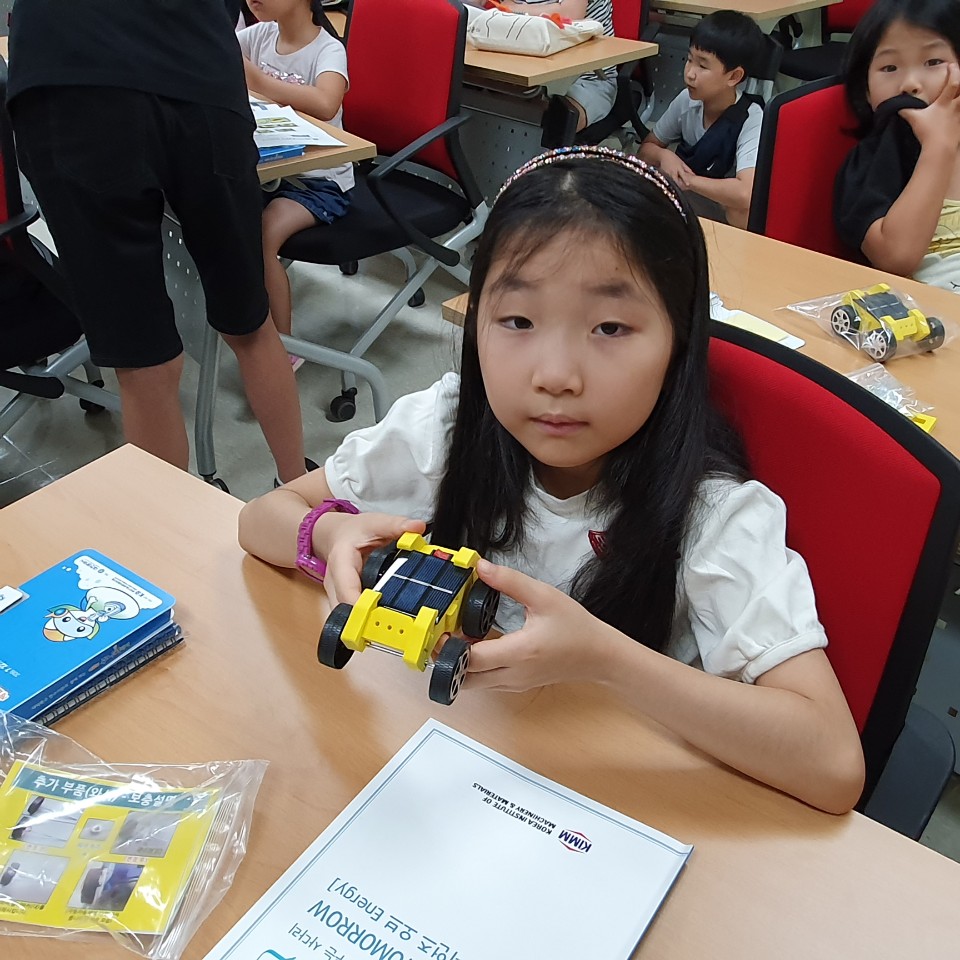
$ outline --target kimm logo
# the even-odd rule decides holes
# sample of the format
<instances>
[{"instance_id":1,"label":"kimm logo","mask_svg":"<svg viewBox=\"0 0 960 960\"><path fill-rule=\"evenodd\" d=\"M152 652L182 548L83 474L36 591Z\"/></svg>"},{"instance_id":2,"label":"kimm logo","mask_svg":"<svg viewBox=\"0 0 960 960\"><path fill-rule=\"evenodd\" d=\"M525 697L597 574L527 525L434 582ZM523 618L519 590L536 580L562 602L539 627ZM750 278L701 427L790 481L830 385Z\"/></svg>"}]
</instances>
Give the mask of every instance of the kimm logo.
<instances>
[{"instance_id":1,"label":"kimm logo","mask_svg":"<svg viewBox=\"0 0 960 960\"><path fill-rule=\"evenodd\" d=\"M558 836L559 841L569 850L580 853L588 853L592 846L592 842L583 834L579 832L573 832L566 830L561 830Z\"/></svg>"}]
</instances>

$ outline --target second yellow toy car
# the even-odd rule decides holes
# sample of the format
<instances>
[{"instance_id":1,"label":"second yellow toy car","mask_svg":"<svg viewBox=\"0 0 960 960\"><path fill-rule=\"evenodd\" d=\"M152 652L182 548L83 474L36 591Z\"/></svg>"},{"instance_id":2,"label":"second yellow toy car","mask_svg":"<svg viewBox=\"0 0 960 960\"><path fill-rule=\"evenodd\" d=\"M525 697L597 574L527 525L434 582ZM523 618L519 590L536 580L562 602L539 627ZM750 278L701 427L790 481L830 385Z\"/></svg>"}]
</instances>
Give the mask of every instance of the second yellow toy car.
<instances>
[{"instance_id":1,"label":"second yellow toy car","mask_svg":"<svg viewBox=\"0 0 960 960\"><path fill-rule=\"evenodd\" d=\"M927 317L918 309L909 307L883 282L864 290L853 290L843 295L840 305L832 310L830 320L832 331L848 340L877 362L883 362L893 357L897 351L899 343L906 340L915 342L921 351L932 351L943 344L945 335L943 324L935 317Z\"/></svg>"},{"instance_id":2,"label":"second yellow toy car","mask_svg":"<svg viewBox=\"0 0 960 960\"><path fill-rule=\"evenodd\" d=\"M434 667L428 691L431 700L448 705L454 701L465 678L470 654L470 643L457 633L481 640L492 628L501 594L480 581L475 568L480 558L477 551L464 547L454 551L428 543L421 535L408 532L392 545L371 552L360 575L363 591L355 605L341 603L330 613L324 625L318 647L318 659L326 666L342 670L354 653L370 646L400 656L410 668L424 671L430 663ZM446 638L434 663L432 656L438 644Z\"/></svg>"}]
</instances>

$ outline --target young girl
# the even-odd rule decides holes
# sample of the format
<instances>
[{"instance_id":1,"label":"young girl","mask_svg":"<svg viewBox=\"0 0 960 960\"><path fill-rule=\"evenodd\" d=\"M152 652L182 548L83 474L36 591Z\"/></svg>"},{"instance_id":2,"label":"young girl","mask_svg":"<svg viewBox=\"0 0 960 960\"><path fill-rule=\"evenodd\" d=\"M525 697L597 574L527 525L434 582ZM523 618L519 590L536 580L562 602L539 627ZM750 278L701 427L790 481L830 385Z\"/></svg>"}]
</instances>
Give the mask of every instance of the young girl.
<instances>
[{"instance_id":1,"label":"young girl","mask_svg":"<svg viewBox=\"0 0 960 960\"><path fill-rule=\"evenodd\" d=\"M472 648L467 690L523 690L556 682L589 681L605 684L637 711L647 714L721 761L828 811L850 810L862 790L863 762L858 735L828 660L806 566L785 544L785 505L763 485L747 480L735 439L710 410L707 391L708 287L704 239L698 222L673 182L640 160L601 148L566 148L528 162L507 184L493 207L474 261L459 377L449 373L430 389L399 399L381 424L352 433L319 470L245 506L239 522L242 547L275 565L295 567L299 543L327 563L325 586L333 603L357 600L362 559L371 548L431 522L434 541L455 547L466 543L504 566L482 561L480 576L504 595L495 636Z\"/></svg>"},{"instance_id":2,"label":"young girl","mask_svg":"<svg viewBox=\"0 0 960 960\"><path fill-rule=\"evenodd\" d=\"M342 129L342 101L348 86L346 52L323 13L321 0L248 0L250 9L262 22L238 32L249 89L281 105L290 106ZM266 285L273 319L280 333L291 333L292 311L289 281L277 253L291 235L320 223L330 223L344 214L349 206L348 192L355 183L351 164L344 165L298 176L298 183L282 182L265 207L263 218L263 243ZM296 367L302 362L291 356L291 363Z\"/></svg>"},{"instance_id":3,"label":"young girl","mask_svg":"<svg viewBox=\"0 0 960 960\"><path fill-rule=\"evenodd\" d=\"M847 95L860 123L861 143L853 150L836 180L835 213L839 234L851 246L860 250L874 266L952 290L960 290L960 49L960 5L954 0L877 0L857 26L849 45L846 78Z\"/></svg>"}]
</instances>

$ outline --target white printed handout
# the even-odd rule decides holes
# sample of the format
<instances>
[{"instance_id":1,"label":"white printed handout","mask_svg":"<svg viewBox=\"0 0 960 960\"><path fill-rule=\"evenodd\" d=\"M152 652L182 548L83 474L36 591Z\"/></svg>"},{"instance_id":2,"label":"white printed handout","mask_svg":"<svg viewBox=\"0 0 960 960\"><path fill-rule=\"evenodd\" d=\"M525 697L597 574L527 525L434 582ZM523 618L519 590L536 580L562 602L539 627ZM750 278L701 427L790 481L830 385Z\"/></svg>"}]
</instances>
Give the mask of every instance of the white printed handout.
<instances>
[{"instance_id":1,"label":"white printed handout","mask_svg":"<svg viewBox=\"0 0 960 960\"><path fill-rule=\"evenodd\" d=\"M301 117L291 108L263 101L251 99L250 104L256 122L255 141L257 148L292 145L323 146L344 146L344 142L330 134L315 124Z\"/></svg>"},{"instance_id":2,"label":"white printed handout","mask_svg":"<svg viewBox=\"0 0 960 960\"><path fill-rule=\"evenodd\" d=\"M207 960L301 960L308 957L336 956L348 960L408 960L424 957L440 960L492 960L496 958L549 958L553 960L627 960L692 852L692 848L538 775L432 719L425 724L207 956Z\"/></svg>"}]
</instances>

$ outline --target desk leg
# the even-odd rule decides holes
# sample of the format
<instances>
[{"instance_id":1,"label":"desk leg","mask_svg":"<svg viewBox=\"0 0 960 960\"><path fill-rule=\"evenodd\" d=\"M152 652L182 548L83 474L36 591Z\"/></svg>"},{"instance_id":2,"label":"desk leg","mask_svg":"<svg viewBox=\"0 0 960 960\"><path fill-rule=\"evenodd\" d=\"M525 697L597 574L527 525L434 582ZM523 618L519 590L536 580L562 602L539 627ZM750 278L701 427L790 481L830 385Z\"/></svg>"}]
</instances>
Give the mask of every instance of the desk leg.
<instances>
[{"instance_id":1,"label":"desk leg","mask_svg":"<svg viewBox=\"0 0 960 960\"><path fill-rule=\"evenodd\" d=\"M188 355L198 363L200 368L195 413L195 451L198 474L209 482L214 482L216 467L213 428L215 398L218 379L219 352L220 338L206 320L205 299L196 267L184 243L179 224L169 212L165 215L162 233L165 277L168 295L173 303L178 331Z\"/></svg>"}]
</instances>

